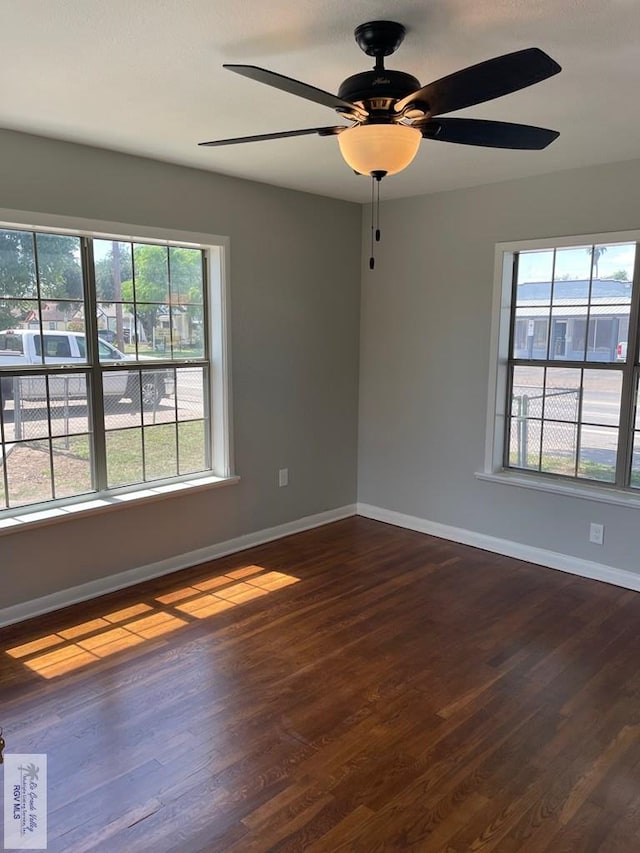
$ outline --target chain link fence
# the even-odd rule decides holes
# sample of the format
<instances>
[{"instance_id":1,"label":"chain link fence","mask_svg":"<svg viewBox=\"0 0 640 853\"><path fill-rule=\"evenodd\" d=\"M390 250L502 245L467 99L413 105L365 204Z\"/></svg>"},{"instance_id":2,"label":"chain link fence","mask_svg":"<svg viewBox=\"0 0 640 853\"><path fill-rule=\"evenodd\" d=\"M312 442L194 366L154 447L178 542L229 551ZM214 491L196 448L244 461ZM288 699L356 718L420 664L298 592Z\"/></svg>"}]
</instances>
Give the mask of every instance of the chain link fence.
<instances>
[{"instance_id":1,"label":"chain link fence","mask_svg":"<svg viewBox=\"0 0 640 853\"><path fill-rule=\"evenodd\" d=\"M580 398L580 389L559 387L545 392L542 386L514 386L512 393L511 424L510 465L522 468L538 468L540 459L541 426L544 420L544 434L546 447L554 448L554 456L573 456L575 448L567 444L567 427L577 424ZM531 464L532 457L535 462Z\"/></svg>"},{"instance_id":2,"label":"chain link fence","mask_svg":"<svg viewBox=\"0 0 640 853\"><path fill-rule=\"evenodd\" d=\"M49 388L45 375L3 377L3 433L5 443L54 439L57 446L69 447L69 436L91 433L91 419L88 388L84 375L75 373L48 378ZM103 389L103 406L106 429L119 429L203 418L205 401L203 368L186 366L175 369L167 368L153 368L105 373Z\"/></svg>"},{"instance_id":3,"label":"chain link fence","mask_svg":"<svg viewBox=\"0 0 640 853\"><path fill-rule=\"evenodd\" d=\"M50 408L47 413L46 392L46 384L43 377L14 377L11 398L13 402L13 435L10 435L10 424L5 419L5 440L44 442L51 436L55 446L68 450L70 433L81 431L73 428L72 424L80 417L87 421L86 390L84 402L80 397L76 378L57 378L58 398L51 401Z\"/></svg>"}]
</instances>

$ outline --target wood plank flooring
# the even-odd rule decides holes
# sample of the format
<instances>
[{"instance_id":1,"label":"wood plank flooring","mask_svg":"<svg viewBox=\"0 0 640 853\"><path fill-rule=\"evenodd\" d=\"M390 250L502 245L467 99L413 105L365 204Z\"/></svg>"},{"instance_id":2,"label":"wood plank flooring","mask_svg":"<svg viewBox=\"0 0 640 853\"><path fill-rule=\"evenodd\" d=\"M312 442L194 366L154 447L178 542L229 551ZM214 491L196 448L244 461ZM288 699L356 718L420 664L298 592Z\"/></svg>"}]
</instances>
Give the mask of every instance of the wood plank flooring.
<instances>
[{"instance_id":1,"label":"wood plank flooring","mask_svg":"<svg viewBox=\"0 0 640 853\"><path fill-rule=\"evenodd\" d=\"M49 851L128 853L305 851L309 853L400 851L532 853L639 853L640 833L640 595L361 518L352 518L275 542L0 631L0 721L9 752L46 752L49 771Z\"/></svg>"}]
</instances>

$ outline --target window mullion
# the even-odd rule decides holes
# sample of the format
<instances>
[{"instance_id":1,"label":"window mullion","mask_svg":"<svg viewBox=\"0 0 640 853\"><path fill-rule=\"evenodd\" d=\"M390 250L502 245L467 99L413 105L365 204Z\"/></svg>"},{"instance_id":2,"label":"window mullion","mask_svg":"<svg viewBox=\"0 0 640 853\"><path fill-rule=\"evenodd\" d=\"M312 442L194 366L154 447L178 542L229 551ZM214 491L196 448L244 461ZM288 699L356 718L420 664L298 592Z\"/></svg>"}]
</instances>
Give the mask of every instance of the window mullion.
<instances>
[{"instance_id":1,"label":"window mullion","mask_svg":"<svg viewBox=\"0 0 640 853\"><path fill-rule=\"evenodd\" d=\"M47 442L48 447L51 488L52 499L56 500L56 483L53 454L53 443L51 425L51 405L50 382L50 374L46 374L45 379L46 402L48 429L49 434ZM42 351L45 352L44 337L42 337Z\"/></svg>"},{"instance_id":2,"label":"window mullion","mask_svg":"<svg viewBox=\"0 0 640 853\"><path fill-rule=\"evenodd\" d=\"M618 461L616 471L616 486L625 487L629 485L631 465L633 450L633 433L635 417L635 407L636 387L635 368L639 346L640 330L640 244L636 243L635 257L627 345L626 361L622 371L623 378L622 389Z\"/></svg>"},{"instance_id":3,"label":"window mullion","mask_svg":"<svg viewBox=\"0 0 640 853\"><path fill-rule=\"evenodd\" d=\"M578 477L580 462L580 457L582 441L582 420L584 396L584 378L585 368L580 368L580 383L578 393L578 403L575 426L576 432L576 453L574 471L574 477Z\"/></svg>"},{"instance_id":4,"label":"window mullion","mask_svg":"<svg viewBox=\"0 0 640 853\"><path fill-rule=\"evenodd\" d=\"M34 265L36 278L37 294L38 318L38 326L40 338L40 360L44 370L46 366L45 355L45 343L43 323L42 319L43 307L43 303L41 290L39 257L38 250L37 234L35 232L32 234L34 258Z\"/></svg>"},{"instance_id":5,"label":"window mullion","mask_svg":"<svg viewBox=\"0 0 640 853\"><path fill-rule=\"evenodd\" d=\"M510 464L510 453L512 429L512 411L513 381L514 367L513 362L516 321L516 314L518 273L519 253L515 251L513 255L512 272L511 301L509 340L507 381L504 426L503 468L508 468Z\"/></svg>"},{"instance_id":6,"label":"window mullion","mask_svg":"<svg viewBox=\"0 0 640 853\"><path fill-rule=\"evenodd\" d=\"M546 361L548 362L552 360L554 355L551 351L551 344L553 329L553 312L555 285L555 279L557 255L557 248L554 248L553 255L550 286L548 320L547 331L546 354ZM546 381L546 371L545 373L545 383Z\"/></svg>"},{"instance_id":7,"label":"window mullion","mask_svg":"<svg viewBox=\"0 0 640 853\"><path fill-rule=\"evenodd\" d=\"M202 292L203 306L203 321L202 325L203 343L203 356L207 364L211 364L210 320L211 320L209 299L211 283L210 281L209 260L207 252L203 251L201 256L202 264L202 274L203 288Z\"/></svg>"},{"instance_id":8,"label":"window mullion","mask_svg":"<svg viewBox=\"0 0 640 853\"><path fill-rule=\"evenodd\" d=\"M6 385L3 386L4 379L0 374L0 438L2 450L2 459L3 463L0 467L1 483L5 495L4 501L5 507L9 507L9 490L7 466L5 460L6 459L5 452L5 432L4 413L3 394L6 389ZM12 376L11 382L15 385L15 378ZM0 505L0 510L5 508Z\"/></svg>"},{"instance_id":9,"label":"window mullion","mask_svg":"<svg viewBox=\"0 0 640 853\"><path fill-rule=\"evenodd\" d=\"M102 373L100 368L97 327L97 305L95 271L93 255L93 243L91 239L82 237L82 256L85 312L86 355L89 367L89 393L91 418L93 453L93 468L94 486L99 492L107 488L106 444L104 412L104 402L102 384Z\"/></svg>"},{"instance_id":10,"label":"window mullion","mask_svg":"<svg viewBox=\"0 0 640 853\"><path fill-rule=\"evenodd\" d=\"M205 450L205 464L208 469L213 468L215 455L214 446L215 435L214 437L213 396L212 382L214 377L221 381L221 376L216 376L216 372L219 368L219 364L213 365L212 350L211 328L212 318L210 306L211 289L212 285L209 266L209 252L202 252L202 275L203 287L202 291L203 309L202 325L204 365L203 372L204 383L203 392L203 411L205 422L205 433L206 437ZM221 326L218 330L219 335L223 332Z\"/></svg>"}]
</instances>

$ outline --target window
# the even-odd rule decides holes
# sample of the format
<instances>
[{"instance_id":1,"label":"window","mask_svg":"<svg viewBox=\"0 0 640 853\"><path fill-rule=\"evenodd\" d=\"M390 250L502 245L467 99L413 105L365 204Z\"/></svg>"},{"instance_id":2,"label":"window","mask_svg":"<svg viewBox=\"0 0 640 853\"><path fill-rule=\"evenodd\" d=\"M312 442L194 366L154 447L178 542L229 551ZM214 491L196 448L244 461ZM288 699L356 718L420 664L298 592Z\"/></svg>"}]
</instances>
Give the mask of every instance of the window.
<instances>
[{"instance_id":1,"label":"window","mask_svg":"<svg viewBox=\"0 0 640 853\"><path fill-rule=\"evenodd\" d=\"M17 353L21 354L23 351L22 336L20 332L7 332L0 336L0 358L3 353Z\"/></svg>"},{"instance_id":2,"label":"window","mask_svg":"<svg viewBox=\"0 0 640 853\"><path fill-rule=\"evenodd\" d=\"M44 337L45 358L71 358L71 351L70 341L67 336L52 334L45 334ZM42 337L38 334L33 336L35 354L40 358L42 354Z\"/></svg>"},{"instance_id":3,"label":"window","mask_svg":"<svg viewBox=\"0 0 640 853\"><path fill-rule=\"evenodd\" d=\"M45 502L73 502L84 496L172 480L187 480L213 473L223 477L229 474L224 417L223 313L220 269L211 271L212 261L221 263L221 250L214 246L138 240L1 226L0 235L0 514L4 515ZM216 421L211 418L214 406L219 410Z\"/></svg>"},{"instance_id":4,"label":"window","mask_svg":"<svg viewBox=\"0 0 640 853\"><path fill-rule=\"evenodd\" d=\"M560 481L607 486L631 492L640 488L640 420L637 409L640 363L638 357L640 302L639 258L637 236L632 239L613 239L512 246L498 253L503 262L501 317L496 336L499 360L495 386L497 415L487 468L541 475Z\"/></svg>"}]
</instances>

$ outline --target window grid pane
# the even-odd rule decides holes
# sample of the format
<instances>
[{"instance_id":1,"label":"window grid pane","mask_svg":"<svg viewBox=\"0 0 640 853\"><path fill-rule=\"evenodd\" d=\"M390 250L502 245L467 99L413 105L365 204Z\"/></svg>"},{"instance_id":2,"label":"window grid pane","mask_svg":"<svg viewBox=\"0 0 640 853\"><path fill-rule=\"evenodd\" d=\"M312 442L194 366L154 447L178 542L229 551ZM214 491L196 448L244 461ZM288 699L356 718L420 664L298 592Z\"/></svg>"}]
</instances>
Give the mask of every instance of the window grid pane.
<instances>
[{"instance_id":1,"label":"window grid pane","mask_svg":"<svg viewBox=\"0 0 640 853\"><path fill-rule=\"evenodd\" d=\"M207 297L202 249L90 238L0 228L0 513L24 506L91 493L103 487L116 488L210 470L210 428L206 339ZM82 241L92 245L93 265L83 264ZM87 324L98 341L87 346ZM95 457L95 446L106 448L103 461ZM98 352L99 364L91 364L92 352ZM96 431L104 437L96 443ZM101 387L98 398L92 389Z\"/></svg>"},{"instance_id":2,"label":"window grid pane","mask_svg":"<svg viewBox=\"0 0 640 853\"><path fill-rule=\"evenodd\" d=\"M629 417L622 412L623 386L630 376L625 369L632 302L636 244L608 244L522 252L518 256L513 291L510 379L505 466L570 478L615 484L619 460L630 459L631 479L616 484L640 488L640 423L634 433L632 450L627 457L626 438L621 427ZM571 362L563 368L559 362Z\"/></svg>"}]
</instances>

